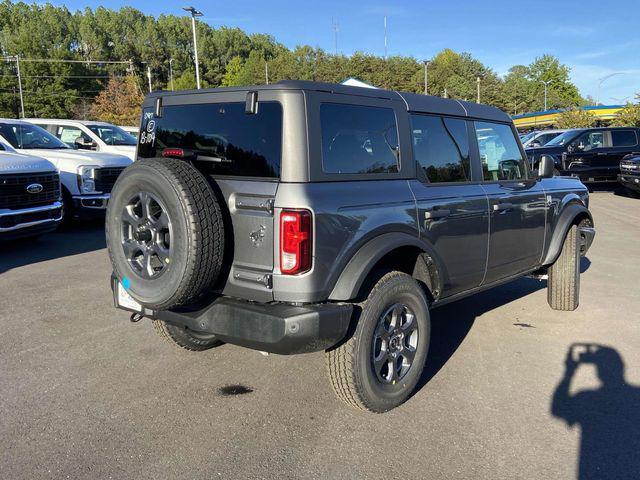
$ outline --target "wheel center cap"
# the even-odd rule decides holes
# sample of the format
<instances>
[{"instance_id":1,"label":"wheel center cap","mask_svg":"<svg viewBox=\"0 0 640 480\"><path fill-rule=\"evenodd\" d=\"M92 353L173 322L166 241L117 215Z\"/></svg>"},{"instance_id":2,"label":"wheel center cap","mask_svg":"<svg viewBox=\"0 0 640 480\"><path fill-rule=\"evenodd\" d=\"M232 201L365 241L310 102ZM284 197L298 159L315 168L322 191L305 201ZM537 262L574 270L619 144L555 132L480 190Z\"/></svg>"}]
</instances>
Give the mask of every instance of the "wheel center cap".
<instances>
[{"instance_id":1,"label":"wheel center cap","mask_svg":"<svg viewBox=\"0 0 640 480\"><path fill-rule=\"evenodd\" d=\"M401 351L403 347L402 342L402 335L400 334L396 334L391 337L389 341L389 349L392 354L393 354L397 353Z\"/></svg>"},{"instance_id":2,"label":"wheel center cap","mask_svg":"<svg viewBox=\"0 0 640 480\"><path fill-rule=\"evenodd\" d=\"M133 236L137 241L142 242L146 242L150 241L152 237L152 232L148 229L145 228L140 230L135 231Z\"/></svg>"}]
</instances>

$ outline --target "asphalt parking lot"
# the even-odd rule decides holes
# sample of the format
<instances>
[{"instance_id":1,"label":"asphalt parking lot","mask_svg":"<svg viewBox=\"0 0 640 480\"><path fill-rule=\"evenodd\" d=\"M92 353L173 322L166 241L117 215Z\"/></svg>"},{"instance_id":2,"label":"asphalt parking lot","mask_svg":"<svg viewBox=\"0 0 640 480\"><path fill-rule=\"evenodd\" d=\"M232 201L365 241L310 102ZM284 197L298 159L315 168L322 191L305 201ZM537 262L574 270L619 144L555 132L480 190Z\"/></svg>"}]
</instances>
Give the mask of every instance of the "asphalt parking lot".
<instances>
[{"instance_id":1,"label":"asphalt parking lot","mask_svg":"<svg viewBox=\"0 0 640 480\"><path fill-rule=\"evenodd\" d=\"M582 458L581 478L638 478L640 406L640 344L640 201L602 190L592 194L591 205L598 233L583 267L580 308L574 312L556 312L547 307L545 282L523 279L434 311L432 345L421 389L403 406L385 415L364 414L343 406L334 396L326 377L323 354L265 357L256 352L228 345L202 353L183 352L159 339L148 320L131 325L125 312L114 310L107 282L110 270L101 228L72 229L33 241L0 246L0 477L9 479L56 478L400 478L577 478ZM566 392L565 359L573 343L594 343L610 347L579 365ZM616 374L617 353L625 365L626 383Z\"/></svg>"}]
</instances>

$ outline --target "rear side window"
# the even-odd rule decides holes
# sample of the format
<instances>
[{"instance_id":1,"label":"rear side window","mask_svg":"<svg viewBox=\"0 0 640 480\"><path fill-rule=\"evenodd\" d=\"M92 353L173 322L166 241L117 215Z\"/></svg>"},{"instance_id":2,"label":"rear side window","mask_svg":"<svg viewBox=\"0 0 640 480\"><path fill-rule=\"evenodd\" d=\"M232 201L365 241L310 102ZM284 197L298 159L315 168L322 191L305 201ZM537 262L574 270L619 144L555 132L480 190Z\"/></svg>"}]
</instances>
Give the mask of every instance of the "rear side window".
<instances>
[{"instance_id":1,"label":"rear side window","mask_svg":"<svg viewBox=\"0 0 640 480\"><path fill-rule=\"evenodd\" d=\"M150 109L144 111L137 155L141 158L163 157L163 150L176 148L192 151L197 160L207 162L209 173L220 175L259 177L279 177L282 147L282 106L277 102L259 102L258 113L251 115L245 113L245 102L164 106L161 117L155 117Z\"/></svg>"},{"instance_id":2,"label":"rear side window","mask_svg":"<svg viewBox=\"0 0 640 480\"><path fill-rule=\"evenodd\" d=\"M412 115L411 119L413 139L414 156L418 164L423 170L430 183L449 182L461 182L471 180L468 136L466 122L462 120L435 116L417 115Z\"/></svg>"},{"instance_id":3,"label":"rear side window","mask_svg":"<svg viewBox=\"0 0 640 480\"><path fill-rule=\"evenodd\" d=\"M491 122L475 122L475 127L483 173L483 180L488 181L519 180L526 178L526 162L520 150L515 136L510 126Z\"/></svg>"},{"instance_id":4,"label":"rear side window","mask_svg":"<svg viewBox=\"0 0 640 480\"><path fill-rule=\"evenodd\" d=\"M635 146L637 143L636 132L632 130L611 130L612 142L612 147L618 147Z\"/></svg>"},{"instance_id":5,"label":"rear side window","mask_svg":"<svg viewBox=\"0 0 640 480\"><path fill-rule=\"evenodd\" d=\"M356 174L397 173L399 166L399 155L398 136L395 115L393 109L388 108L326 103L320 106L322 138L322 159L324 172L329 173Z\"/></svg>"}]
</instances>

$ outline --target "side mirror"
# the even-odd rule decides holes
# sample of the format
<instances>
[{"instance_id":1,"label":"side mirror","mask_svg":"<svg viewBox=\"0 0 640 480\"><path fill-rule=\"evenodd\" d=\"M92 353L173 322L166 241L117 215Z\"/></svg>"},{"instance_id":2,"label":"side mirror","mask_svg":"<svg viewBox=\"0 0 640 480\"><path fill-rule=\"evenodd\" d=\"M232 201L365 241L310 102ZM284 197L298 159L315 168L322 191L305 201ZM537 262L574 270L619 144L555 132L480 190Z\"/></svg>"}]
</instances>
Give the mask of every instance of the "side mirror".
<instances>
[{"instance_id":1,"label":"side mirror","mask_svg":"<svg viewBox=\"0 0 640 480\"><path fill-rule=\"evenodd\" d=\"M549 155L542 155L540 161L538 169L538 174L539 178L553 178L554 174L555 165L553 157Z\"/></svg>"},{"instance_id":2,"label":"side mirror","mask_svg":"<svg viewBox=\"0 0 640 480\"><path fill-rule=\"evenodd\" d=\"M78 149L85 149L89 150L94 149L98 146L97 145L94 141L81 137L77 137L74 143L75 145Z\"/></svg>"},{"instance_id":3,"label":"side mirror","mask_svg":"<svg viewBox=\"0 0 640 480\"><path fill-rule=\"evenodd\" d=\"M540 147L542 144L538 141L536 140L531 142L530 146L535 148L536 147Z\"/></svg>"}]
</instances>

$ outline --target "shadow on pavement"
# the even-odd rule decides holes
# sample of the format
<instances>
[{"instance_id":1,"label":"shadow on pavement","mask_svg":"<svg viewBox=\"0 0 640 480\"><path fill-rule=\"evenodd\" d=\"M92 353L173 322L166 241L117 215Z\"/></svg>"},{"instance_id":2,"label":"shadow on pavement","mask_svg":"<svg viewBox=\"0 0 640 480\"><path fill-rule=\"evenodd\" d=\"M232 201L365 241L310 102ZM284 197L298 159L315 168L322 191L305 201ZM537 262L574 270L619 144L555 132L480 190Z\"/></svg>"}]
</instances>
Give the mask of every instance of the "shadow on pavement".
<instances>
[{"instance_id":1,"label":"shadow on pavement","mask_svg":"<svg viewBox=\"0 0 640 480\"><path fill-rule=\"evenodd\" d=\"M0 274L12 269L27 265L102 249L106 247L103 222L92 223L67 227L35 239L20 239L0 244Z\"/></svg>"},{"instance_id":2,"label":"shadow on pavement","mask_svg":"<svg viewBox=\"0 0 640 480\"><path fill-rule=\"evenodd\" d=\"M625 365L621 356L616 350L608 346L593 344L572 344L569 349L565 362L565 373L553 395L551 407L552 415L565 421L569 427L580 425L581 435L578 468L578 479L582 480L599 478L640 479L640 388L626 383L624 376ZM594 365L601 384L599 388L571 393L571 382L579 367L588 364Z\"/></svg>"},{"instance_id":3,"label":"shadow on pavement","mask_svg":"<svg viewBox=\"0 0 640 480\"><path fill-rule=\"evenodd\" d=\"M423 373L415 391L416 393L433 378L453 355L469 332L476 318L482 314L546 287L546 282L528 278L523 278L516 281L478 293L468 298L434 309L431 313L431 337L429 351L425 367Z\"/></svg>"}]
</instances>

